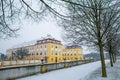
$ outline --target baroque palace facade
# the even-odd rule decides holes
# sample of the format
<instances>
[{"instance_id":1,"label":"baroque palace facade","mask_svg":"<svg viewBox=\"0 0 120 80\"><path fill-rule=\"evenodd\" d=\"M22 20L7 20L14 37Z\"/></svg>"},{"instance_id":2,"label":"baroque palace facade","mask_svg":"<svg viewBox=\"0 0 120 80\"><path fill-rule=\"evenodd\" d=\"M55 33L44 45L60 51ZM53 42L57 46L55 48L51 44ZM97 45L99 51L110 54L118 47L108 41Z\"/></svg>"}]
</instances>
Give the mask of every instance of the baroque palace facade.
<instances>
[{"instance_id":1,"label":"baroque palace facade","mask_svg":"<svg viewBox=\"0 0 120 80\"><path fill-rule=\"evenodd\" d=\"M52 62L61 62L65 60L83 60L84 58L83 54L83 50L82 47L81 47L77 45L67 46L64 48L63 47L63 43L62 45L61 41L55 39L50 37L46 37L48 38L39 39L41 40L36 40L35 43L31 44L18 47L10 49L9 49L6 51L7 53L8 58L10 58L12 53L16 51L21 48L27 49L29 52L28 54L30 55L26 57L26 59L35 60L33 59L38 60L43 59L44 61L49 63Z\"/></svg>"}]
</instances>

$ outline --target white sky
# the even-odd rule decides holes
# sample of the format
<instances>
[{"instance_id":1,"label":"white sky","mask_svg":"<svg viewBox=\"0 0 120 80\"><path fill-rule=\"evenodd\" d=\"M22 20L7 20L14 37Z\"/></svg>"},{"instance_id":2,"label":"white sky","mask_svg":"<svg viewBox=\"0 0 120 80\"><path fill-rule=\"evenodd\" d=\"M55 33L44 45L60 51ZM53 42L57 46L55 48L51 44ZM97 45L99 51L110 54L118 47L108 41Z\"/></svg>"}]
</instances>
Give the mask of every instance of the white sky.
<instances>
[{"instance_id":1,"label":"white sky","mask_svg":"<svg viewBox=\"0 0 120 80\"><path fill-rule=\"evenodd\" d=\"M62 34L60 34L62 30L61 28L57 26L57 24L53 21L55 20L43 20L38 23L34 22L31 22L27 20L23 20L25 21L21 24L16 24L16 26L20 26L21 28L18 32L19 36L16 38L12 38L5 40L0 40L0 53L3 52L1 53L5 53L6 49L8 49L15 45L20 44L24 42L31 41L31 40L35 40L39 39L43 36L44 37L48 34L52 34L50 35L59 40L62 40L60 36Z\"/></svg>"},{"instance_id":2,"label":"white sky","mask_svg":"<svg viewBox=\"0 0 120 80\"><path fill-rule=\"evenodd\" d=\"M4 53L5 54L7 49L11 48L15 45L20 44L24 42L27 42L33 40L37 40L41 38L42 37L48 36L46 35L49 34L56 39L60 40L63 44L65 43L62 39L62 28L58 26L55 20L49 18L49 20L45 20L45 19L39 22L40 23L33 22L29 20L24 20L24 22L17 24L18 23L14 24L16 27L21 27L21 28L18 32L19 36L16 38L12 38L5 40L0 40L0 53ZM84 46L84 54L88 53L85 48Z\"/></svg>"}]
</instances>

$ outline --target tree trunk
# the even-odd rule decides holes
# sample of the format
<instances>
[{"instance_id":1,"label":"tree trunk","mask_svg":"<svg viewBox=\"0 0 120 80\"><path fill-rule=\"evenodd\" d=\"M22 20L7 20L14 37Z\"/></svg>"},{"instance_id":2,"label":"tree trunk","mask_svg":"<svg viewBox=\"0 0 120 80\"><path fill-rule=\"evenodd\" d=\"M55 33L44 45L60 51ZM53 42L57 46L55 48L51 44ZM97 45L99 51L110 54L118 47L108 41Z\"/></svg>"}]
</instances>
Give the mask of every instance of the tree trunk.
<instances>
[{"instance_id":1,"label":"tree trunk","mask_svg":"<svg viewBox=\"0 0 120 80\"><path fill-rule=\"evenodd\" d=\"M113 54L114 60L114 64L116 61L116 54Z\"/></svg>"},{"instance_id":2,"label":"tree trunk","mask_svg":"<svg viewBox=\"0 0 120 80\"><path fill-rule=\"evenodd\" d=\"M113 56L112 53L113 55L112 50L111 43L110 41L109 50L109 54L111 67L113 67Z\"/></svg>"},{"instance_id":3,"label":"tree trunk","mask_svg":"<svg viewBox=\"0 0 120 80\"><path fill-rule=\"evenodd\" d=\"M113 67L113 63L112 52L111 54L109 50L109 54L111 67Z\"/></svg>"},{"instance_id":4,"label":"tree trunk","mask_svg":"<svg viewBox=\"0 0 120 80\"><path fill-rule=\"evenodd\" d=\"M103 47L101 44L101 42L99 46L100 54L101 61L102 73L102 77L107 77L106 68L104 56Z\"/></svg>"},{"instance_id":5,"label":"tree trunk","mask_svg":"<svg viewBox=\"0 0 120 80\"><path fill-rule=\"evenodd\" d=\"M115 63L115 56L112 52L113 63Z\"/></svg>"},{"instance_id":6,"label":"tree trunk","mask_svg":"<svg viewBox=\"0 0 120 80\"><path fill-rule=\"evenodd\" d=\"M115 63L117 59L117 55L115 54L114 53L115 57Z\"/></svg>"}]
</instances>

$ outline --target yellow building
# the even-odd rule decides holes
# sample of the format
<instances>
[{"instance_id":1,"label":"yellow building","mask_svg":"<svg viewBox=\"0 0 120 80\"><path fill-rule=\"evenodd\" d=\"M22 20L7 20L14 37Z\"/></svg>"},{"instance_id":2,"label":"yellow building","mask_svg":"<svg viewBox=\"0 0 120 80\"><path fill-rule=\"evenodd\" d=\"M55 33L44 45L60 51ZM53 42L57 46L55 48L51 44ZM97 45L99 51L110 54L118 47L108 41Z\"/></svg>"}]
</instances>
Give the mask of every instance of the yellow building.
<instances>
[{"instance_id":1,"label":"yellow building","mask_svg":"<svg viewBox=\"0 0 120 80\"><path fill-rule=\"evenodd\" d=\"M19 46L18 47L7 50L7 54L9 54L9 57L11 53L16 51L17 50L21 48L27 49L29 52L28 54L30 55L26 57L26 59L35 60L33 59L38 60L43 59L45 63L46 62L50 63L53 62L61 62L65 60L63 59L70 60L74 60L79 59L77 60L83 59L83 54L82 50L83 50L81 47L77 46L68 46L64 49L63 50L63 46L61 42L61 41L55 39L50 37L46 37L48 38L44 38L39 40L34 41L32 44L30 44Z\"/></svg>"},{"instance_id":2,"label":"yellow building","mask_svg":"<svg viewBox=\"0 0 120 80\"><path fill-rule=\"evenodd\" d=\"M77 45L71 45L73 46L68 46L64 49L63 50L64 55L63 53L63 55L66 60L83 60L84 59L83 55L83 51L82 47L81 47Z\"/></svg>"},{"instance_id":3,"label":"yellow building","mask_svg":"<svg viewBox=\"0 0 120 80\"><path fill-rule=\"evenodd\" d=\"M35 55L35 59L39 59L43 58L45 61L46 62L60 62L62 59L62 48L63 44L62 46L61 41L56 40L53 38L48 38L46 39L38 40L34 47L35 48L34 51Z\"/></svg>"}]
</instances>

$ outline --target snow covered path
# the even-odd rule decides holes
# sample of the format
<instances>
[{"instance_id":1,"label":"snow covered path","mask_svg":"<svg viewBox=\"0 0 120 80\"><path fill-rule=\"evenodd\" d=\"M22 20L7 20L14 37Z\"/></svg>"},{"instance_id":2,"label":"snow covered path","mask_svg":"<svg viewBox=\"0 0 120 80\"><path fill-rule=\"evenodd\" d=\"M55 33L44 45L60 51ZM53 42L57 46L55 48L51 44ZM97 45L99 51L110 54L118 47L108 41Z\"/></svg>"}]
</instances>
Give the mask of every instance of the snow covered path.
<instances>
[{"instance_id":1,"label":"snow covered path","mask_svg":"<svg viewBox=\"0 0 120 80\"><path fill-rule=\"evenodd\" d=\"M89 75L84 78L83 80L120 80L120 60L118 60L114 65L112 68L109 63L106 67L107 73L107 77L101 77L101 69L100 68L94 71Z\"/></svg>"},{"instance_id":2,"label":"snow covered path","mask_svg":"<svg viewBox=\"0 0 120 80\"><path fill-rule=\"evenodd\" d=\"M85 64L78 66L67 68L53 71L42 74L39 74L31 76L18 79L16 80L78 80L82 79L86 76L90 74L94 71L100 67L101 67L101 65L100 61L96 61L98 62L94 62L86 64ZM106 61L107 64L109 61Z\"/></svg>"}]
</instances>

